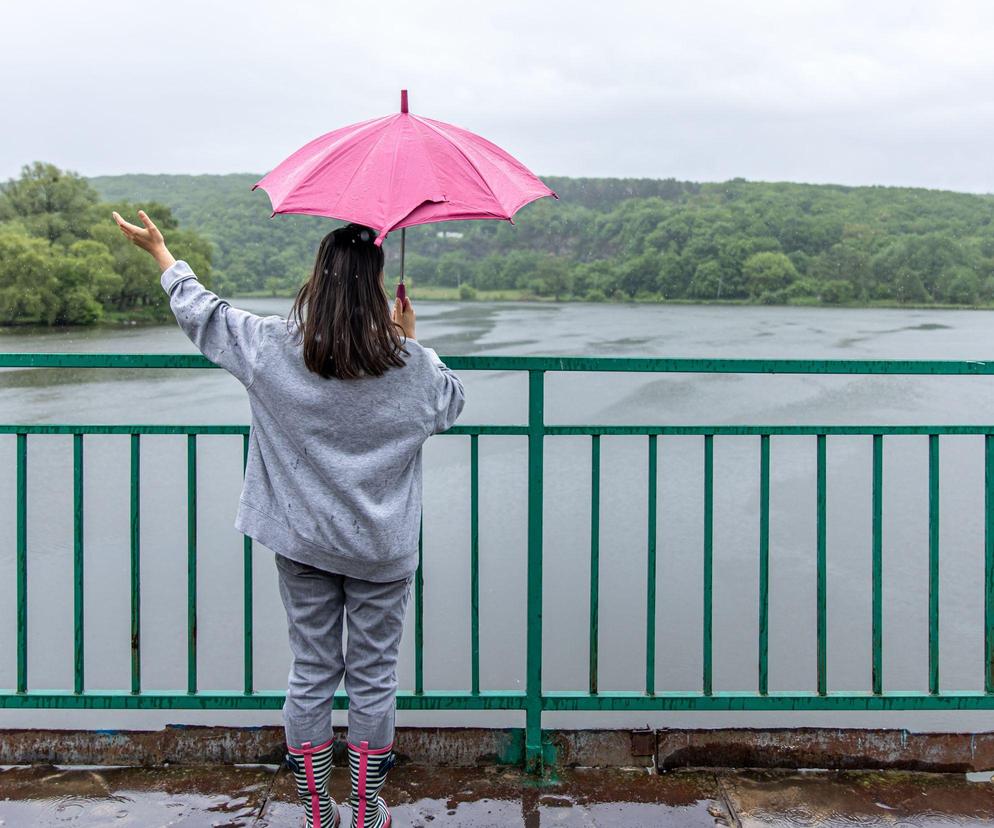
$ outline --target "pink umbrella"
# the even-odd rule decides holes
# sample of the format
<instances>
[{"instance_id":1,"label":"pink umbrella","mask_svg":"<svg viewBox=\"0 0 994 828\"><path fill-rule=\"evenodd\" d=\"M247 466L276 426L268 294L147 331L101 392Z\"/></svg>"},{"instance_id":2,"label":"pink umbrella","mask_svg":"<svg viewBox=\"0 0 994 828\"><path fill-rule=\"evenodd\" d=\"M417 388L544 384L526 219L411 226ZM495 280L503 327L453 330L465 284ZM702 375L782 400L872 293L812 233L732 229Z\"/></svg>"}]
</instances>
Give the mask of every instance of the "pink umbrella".
<instances>
[{"instance_id":1,"label":"pink umbrella","mask_svg":"<svg viewBox=\"0 0 994 828\"><path fill-rule=\"evenodd\" d=\"M492 143L462 128L408 113L407 90L401 90L401 113L357 123L322 135L300 148L254 185L269 194L273 212L318 215L363 224L378 231L377 246L392 230L401 229L401 273L396 296L404 298L404 227L448 220L495 219L513 221L512 216L525 205L543 196L559 197L516 159Z\"/></svg>"}]
</instances>

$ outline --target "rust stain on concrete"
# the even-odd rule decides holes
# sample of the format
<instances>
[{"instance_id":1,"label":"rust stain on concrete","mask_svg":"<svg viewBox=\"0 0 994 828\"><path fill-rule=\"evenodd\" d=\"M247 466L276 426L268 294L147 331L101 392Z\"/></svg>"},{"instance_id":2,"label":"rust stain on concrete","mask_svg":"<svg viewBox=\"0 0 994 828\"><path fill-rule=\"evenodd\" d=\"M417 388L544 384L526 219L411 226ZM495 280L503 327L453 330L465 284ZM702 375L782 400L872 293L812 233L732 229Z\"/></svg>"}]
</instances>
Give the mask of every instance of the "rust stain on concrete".
<instances>
[{"instance_id":1,"label":"rust stain on concrete","mask_svg":"<svg viewBox=\"0 0 994 828\"><path fill-rule=\"evenodd\" d=\"M690 730L660 729L657 733L657 762L660 770L690 767L758 768L891 769L961 773L994 769L994 733L916 733L903 730L808 728L783 729L736 729Z\"/></svg>"}]
</instances>

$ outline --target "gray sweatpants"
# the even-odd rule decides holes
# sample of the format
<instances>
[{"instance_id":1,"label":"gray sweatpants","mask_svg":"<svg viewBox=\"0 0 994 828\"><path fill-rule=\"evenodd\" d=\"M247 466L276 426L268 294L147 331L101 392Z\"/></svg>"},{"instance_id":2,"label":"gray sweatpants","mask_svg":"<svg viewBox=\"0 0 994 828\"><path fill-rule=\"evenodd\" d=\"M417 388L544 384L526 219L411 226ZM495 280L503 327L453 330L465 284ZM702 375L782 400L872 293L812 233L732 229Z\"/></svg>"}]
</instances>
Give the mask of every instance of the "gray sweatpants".
<instances>
[{"instance_id":1,"label":"gray sweatpants","mask_svg":"<svg viewBox=\"0 0 994 828\"><path fill-rule=\"evenodd\" d=\"M407 604L414 578L380 583L352 578L300 563L277 553L275 557L279 578L279 589L287 615L292 661L288 679L288 689L283 711L287 743L298 748L305 740L317 745L332 739L332 699L343 677L348 698L348 740L357 745L365 739L372 749L386 747L393 742L395 721L396 667ZM343 615L348 625L347 648L343 655Z\"/></svg>"}]
</instances>

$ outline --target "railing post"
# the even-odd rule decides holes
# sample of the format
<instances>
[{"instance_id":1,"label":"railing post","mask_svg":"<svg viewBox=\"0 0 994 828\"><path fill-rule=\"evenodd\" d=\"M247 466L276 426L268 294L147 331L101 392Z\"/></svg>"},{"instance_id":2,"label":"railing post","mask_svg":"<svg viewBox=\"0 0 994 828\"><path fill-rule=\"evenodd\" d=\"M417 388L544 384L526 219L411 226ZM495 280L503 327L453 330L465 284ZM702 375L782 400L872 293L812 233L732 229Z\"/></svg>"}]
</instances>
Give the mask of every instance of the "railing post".
<instances>
[{"instance_id":1,"label":"railing post","mask_svg":"<svg viewBox=\"0 0 994 828\"><path fill-rule=\"evenodd\" d=\"M139 696L141 692L141 639L140 559L140 434L135 432L131 435L130 470L130 599L131 621L131 693Z\"/></svg>"},{"instance_id":2,"label":"railing post","mask_svg":"<svg viewBox=\"0 0 994 828\"><path fill-rule=\"evenodd\" d=\"M984 530L985 563L984 592L984 693L994 695L994 437L988 433L985 437Z\"/></svg>"},{"instance_id":3,"label":"railing post","mask_svg":"<svg viewBox=\"0 0 994 828\"><path fill-rule=\"evenodd\" d=\"M657 515L657 435L651 433L648 437L648 480L647 559L647 580L646 597L647 601L646 622L646 670L645 693L650 696L655 695L655 652L657 560L656 555Z\"/></svg>"},{"instance_id":4,"label":"railing post","mask_svg":"<svg viewBox=\"0 0 994 828\"><path fill-rule=\"evenodd\" d=\"M16 514L16 571L17 665L16 692L22 694L27 692L27 653L28 649L27 610L27 433L18 433L16 437L16 481L17 491Z\"/></svg>"},{"instance_id":5,"label":"railing post","mask_svg":"<svg viewBox=\"0 0 994 828\"><path fill-rule=\"evenodd\" d=\"M929 630L929 693L935 695L939 693L939 514L939 434L929 434L929 441Z\"/></svg>"},{"instance_id":6,"label":"railing post","mask_svg":"<svg viewBox=\"0 0 994 828\"><path fill-rule=\"evenodd\" d=\"M477 696L480 691L480 663L479 618L480 595L479 582L479 434L472 434L470 438L471 496L471 527L470 538L471 576L470 581L471 603L471 692Z\"/></svg>"},{"instance_id":7,"label":"railing post","mask_svg":"<svg viewBox=\"0 0 994 828\"><path fill-rule=\"evenodd\" d=\"M73 438L73 540L74 608L74 693L79 694L83 693L85 688L84 623L84 487L83 464L83 433L74 433Z\"/></svg>"},{"instance_id":8,"label":"railing post","mask_svg":"<svg viewBox=\"0 0 994 828\"><path fill-rule=\"evenodd\" d=\"M759 618L758 629L759 633L758 656L758 691L761 696L768 696L769 652L769 578L770 502L770 434L762 434L760 440L760 505L759 528Z\"/></svg>"},{"instance_id":9,"label":"railing post","mask_svg":"<svg viewBox=\"0 0 994 828\"><path fill-rule=\"evenodd\" d=\"M424 674L423 663L424 641L423 574L423 509L419 518L418 553L418 561L413 588L414 594L415 634L415 694L420 695L424 694Z\"/></svg>"},{"instance_id":10,"label":"railing post","mask_svg":"<svg viewBox=\"0 0 994 828\"><path fill-rule=\"evenodd\" d=\"M876 696L883 693L883 641L882 584L883 580L882 567L882 538L883 524L882 501L883 479L883 435L877 433L873 436L872 483L872 513L871 612L871 675L872 691Z\"/></svg>"},{"instance_id":11,"label":"railing post","mask_svg":"<svg viewBox=\"0 0 994 828\"><path fill-rule=\"evenodd\" d=\"M246 695L251 695L254 691L254 637L253 618L254 614L253 605L254 592L253 577L253 538L245 534L243 541L243 690ZM247 466L250 438L247 432L243 437L243 477Z\"/></svg>"},{"instance_id":12,"label":"railing post","mask_svg":"<svg viewBox=\"0 0 994 828\"><path fill-rule=\"evenodd\" d=\"M704 434L704 533L703 556L703 591L702 604L703 608L702 631L702 691L705 696L713 695L713 648L712 644L713 622L713 434Z\"/></svg>"},{"instance_id":13,"label":"railing post","mask_svg":"<svg viewBox=\"0 0 994 828\"><path fill-rule=\"evenodd\" d=\"M528 464L527 610L527 628L525 761L527 773L541 774L543 770L542 721L542 607L543 533L544 403L544 370L529 370Z\"/></svg>"},{"instance_id":14,"label":"railing post","mask_svg":"<svg viewBox=\"0 0 994 828\"><path fill-rule=\"evenodd\" d=\"M816 619L817 641L816 663L817 669L817 691L820 696L827 695L827 546L826 533L827 511L827 479L826 434L817 434L816 505Z\"/></svg>"},{"instance_id":15,"label":"railing post","mask_svg":"<svg viewBox=\"0 0 994 828\"><path fill-rule=\"evenodd\" d=\"M187 445L187 638L187 653L188 663L187 672L188 684L187 693L197 694L197 470L197 451L196 434L191 432L188 436Z\"/></svg>"},{"instance_id":16,"label":"railing post","mask_svg":"<svg viewBox=\"0 0 994 828\"><path fill-rule=\"evenodd\" d=\"M591 438L591 513L590 536L590 588L589 611L589 695L596 695L598 691L599 602L599 567L600 485L600 436L595 434Z\"/></svg>"}]
</instances>

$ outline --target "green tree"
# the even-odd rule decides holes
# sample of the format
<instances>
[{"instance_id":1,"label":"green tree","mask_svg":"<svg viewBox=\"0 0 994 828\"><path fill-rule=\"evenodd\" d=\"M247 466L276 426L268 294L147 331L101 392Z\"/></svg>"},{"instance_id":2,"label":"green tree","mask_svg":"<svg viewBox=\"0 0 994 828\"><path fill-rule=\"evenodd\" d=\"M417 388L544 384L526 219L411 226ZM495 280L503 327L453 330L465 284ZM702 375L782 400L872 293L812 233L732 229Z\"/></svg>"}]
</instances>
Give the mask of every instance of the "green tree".
<instances>
[{"instance_id":1,"label":"green tree","mask_svg":"<svg viewBox=\"0 0 994 828\"><path fill-rule=\"evenodd\" d=\"M743 264L743 275L746 281L750 295L757 297L765 293L773 293L783 290L798 278L798 274L790 258L782 253L772 252L753 253Z\"/></svg>"},{"instance_id":2,"label":"green tree","mask_svg":"<svg viewBox=\"0 0 994 828\"><path fill-rule=\"evenodd\" d=\"M98 193L86 180L71 172L64 172L52 164L37 162L22 168L21 177L3 186L4 212L14 218L20 219L31 234L42 237L53 243L69 244L88 235L88 230L95 218L95 209L99 199Z\"/></svg>"},{"instance_id":3,"label":"green tree","mask_svg":"<svg viewBox=\"0 0 994 828\"><path fill-rule=\"evenodd\" d=\"M944 292L945 301L957 304L972 305L976 304L979 296L981 285L980 280L975 272L965 267L958 267L952 271Z\"/></svg>"},{"instance_id":4,"label":"green tree","mask_svg":"<svg viewBox=\"0 0 994 828\"><path fill-rule=\"evenodd\" d=\"M557 302L572 291L572 276L567 263L564 259L551 255L547 255L539 261L535 271L537 281L541 283L542 295L552 295Z\"/></svg>"},{"instance_id":5,"label":"green tree","mask_svg":"<svg viewBox=\"0 0 994 828\"><path fill-rule=\"evenodd\" d=\"M45 240L30 236L18 228L0 228L0 322L7 324L30 322L54 323L62 303L59 294L59 283L51 247Z\"/></svg>"},{"instance_id":6,"label":"green tree","mask_svg":"<svg viewBox=\"0 0 994 828\"><path fill-rule=\"evenodd\" d=\"M851 283L844 280L837 279L823 283L821 289L820 294L823 301L829 304L845 304L852 301L854 292Z\"/></svg>"},{"instance_id":7,"label":"green tree","mask_svg":"<svg viewBox=\"0 0 994 828\"><path fill-rule=\"evenodd\" d=\"M720 264L716 260L710 259L698 265L695 271L688 290L690 296L694 298L713 300L721 298L723 272Z\"/></svg>"}]
</instances>

